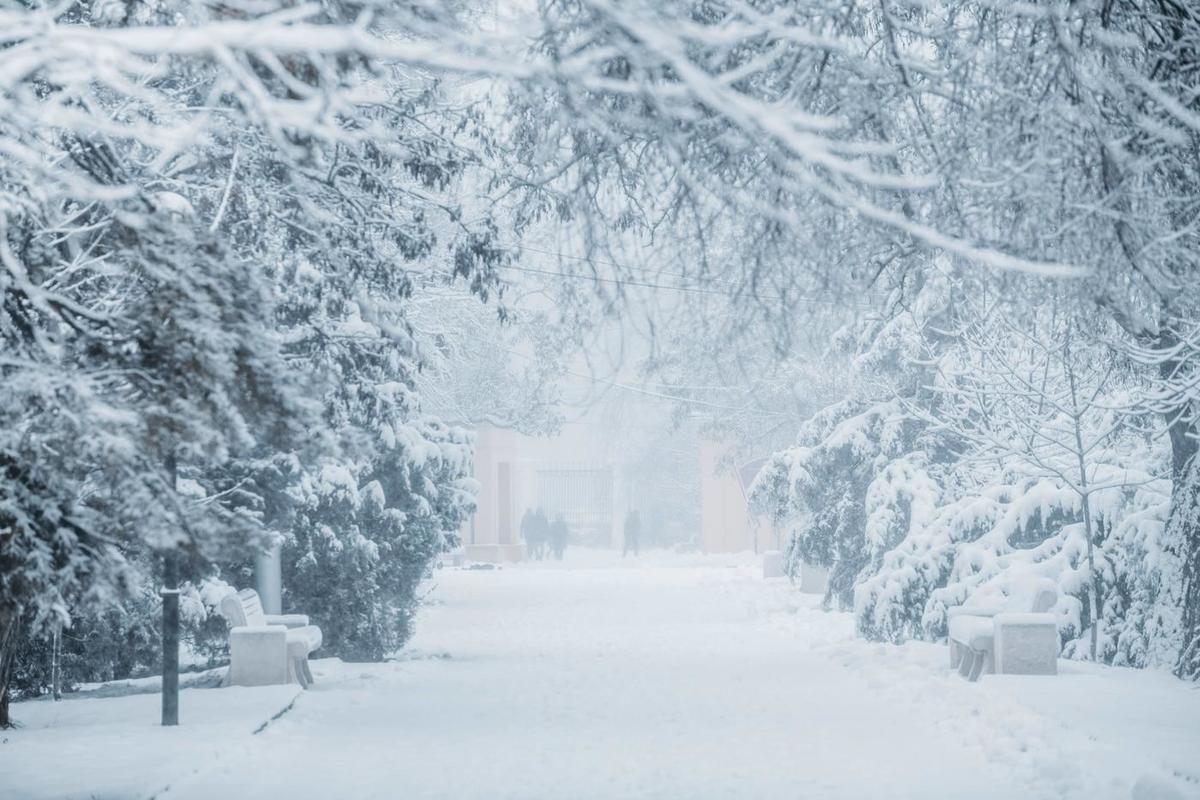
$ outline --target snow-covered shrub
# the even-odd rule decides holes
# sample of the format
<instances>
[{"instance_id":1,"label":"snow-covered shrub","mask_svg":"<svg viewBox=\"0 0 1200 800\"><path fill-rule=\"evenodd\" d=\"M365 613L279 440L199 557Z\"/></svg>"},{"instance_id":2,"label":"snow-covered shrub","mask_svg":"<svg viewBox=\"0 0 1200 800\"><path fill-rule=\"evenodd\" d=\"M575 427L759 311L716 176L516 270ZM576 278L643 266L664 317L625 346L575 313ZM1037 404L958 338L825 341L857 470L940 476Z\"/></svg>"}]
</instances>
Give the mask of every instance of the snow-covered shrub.
<instances>
[{"instance_id":1,"label":"snow-covered shrub","mask_svg":"<svg viewBox=\"0 0 1200 800\"><path fill-rule=\"evenodd\" d=\"M952 592L945 588L964 569L990 564L998 574L1007 564L1003 557L1018 550L1013 541L1020 536L1040 542L1047 539L1042 515L1051 506L1035 504L1046 497L1036 489L1055 489L1050 483L1017 484L983 482L955 496L949 488L933 484L925 474L918 485L924 494L919 513L907 515L905 528L861 576L855 591L855 609L859 631L869 638L896 641L927 636L937 638L945 635L945 609L975 597L972 588L957 582ZM889 485L889 496L903 496ZM1042 531L1042 535L1029 535L1032 528ZM1018 504L1016 500L1028 500L1033 506ZM892 485L886 472L880 478Z\"/></svg>"},{"instance_id":2,"label":"snow-covered shrub","mask_svg":"<svg viewBox=\"0 0 1200 800\"><path fill-rule=\"evenodd\" d=\"M830 569L827 601L847 608L852 601L855 579L870 557L865 535L867 516L864 500L876 472L904 451L912 427L894 402L865 406L848 400L820 412L802 428L799 446L775 455L763 467L749 491L756 506L774 514L777 520L790 521L795 529L789 544L790 568L793 572L800 560Z\"/></svg>"},{"instance_id":3,"label":"snow-covered shrub","mask_svg":"<svg viewBox=\"0 0 1200 800\"><path fill-rule=\"evenodd\" d=\"M952 549L952 564L941 583L930 592L924 605L923 624L934 637L945 636L947 608L973 601L999 600L1025 584L1028 576L1050 577L1061 590L1056 611L1060 617L1060 631L1069 639L1081 632L1082 593L1086 592L1085 545L1078 520L1079 496L1052 479L1011 477L986 486L977 494L971 494L946 507L951 514L964 505L976 510L969 529L978 535L959 538Z\"/></svg>"},{"instance_id":4,"label":"snow-covered shrub","mask_svg":"<svg viewBox=\"0 0 1200 800\"><path fill-rule=\"evenodd\" d=\"M854 602L855 585L862 570L882 555L905 527L914 499L919 517L937 489L916 474L945 458L939 438L928 434L925 424L907 413L905 399L922 394L929 377L926 362L929 349L938 347L936 334L930 332L943 322L949 303L948 282L937 270L921 276L915 297L908 300L909 310L886 320L865 320L838 333L833 344L851 360L854 387L851 397L822 409L800 427L796 446L775 454L760 471L749 491L752 505L794 529L788 552L792 572L800 560L830 569L826 603L850 609ZM915 492L900 489L905 475L922 484Z\"/></svg>"},{"instance_id":5,"label":"snow-covered shrub","mask_svg":"<svg viewBox=\"0 0 1200 800\"><path fill-rule=\"evenodd\" d=\"M938 514L943 489L932 475L923 453L914 453L887 464L868 487L865 500L866 522L865 532L869 558L854 589L854 607L859 631L868 639L900 641L920 634L920 621L912 611L923 606L930 587L941 585L949 563L954 537L949 531L931 531Z\"/></svg>"},{"instance_id":6,"label":"snow-covered shrub","mask_svg":"<svg viewBox=\"0 0 1200 800\"><path fill-rule=\"evenodd\" d=\"M1103 538L1096 544L1099 576L1091 576L1086 561L1086 543L1078 494L1054 479L1030 477L987 486L980 492L970 493L947 505L933 524L891 554L885 568L862 583L860 615L879 615L887 603L869 594L872 588L893 583L913 569L913 551L921 546L944 553L941 580L927 583L922 620L926 637L939 638L946 634L946 609L966 602L998 600L1019 590L1032 578L1050 578L1061 592L1055 609L1066 656L1089 658L1090 593L1099 591L1099 659L1110 662L1138 666L1161 662L1172 634L1164 625L1149 622L1161 613L1157 606L1158 587L1167 579L1161 557L1161 537L1168 493L1167 483L1144 473L1127 474L1130 486L1109 489L1094 497L1093 508Z\"/></svg>"},{"instance_id":7,"label":"snow-covered shrub","mask_svg":"<svg viewBox=\"0 0 1200 800\"><path fill-rule=\"evenodd\" d=\"M1173 591L1184 585L1182 562L1167 526L1170 510L1171 484L1165 478L1129 488L1121 498L1121 507L1107 514L1115 521L1107 525L1103 544L1108 570L1106 591L1103 597L1100 634L1103 660L1117 665L1138 667L1171 665L1178 658L1181 630L1181 607Z\"/></svg>"},{"instance_id":8,"label":"snow-covered shrub","mask_svg":"<svg viewBox=\"0 0 1200 800\"><path fill-rule=\"evenodd\" d=\"M139 582L140 588L124 598L120 604L109 604L71 609L70 623L60 629L58 661L60 690L70 692L79 684L141 677L157 673L161 666L161 600L152 579L146 578ZM227 662L228 626L218 610L220 599L234 589L218 577L213 576L181 586L181 663L192 668L205 668ZM10 687L16 699L47 694L52 690L53 636L24 638L16 659Z\"/></svg>"},{"instance_id":9,"label":"snow-covered shrub","mask_svg":"<svg viewBox=\"0 0 1200 800\"><path fill-rule=\"evenodd\" d=\"M283 538L285 605L308 613L323 630L324 650L349 660L380 660L406 641L418 601L416 590L435 556L454 542L457 530L474 505L474 486L471 477L471 437L463 431L426 420L390 428L376 462L362 465L330 461L313 475L304 475L297 488L297 506L293 524Z\"/></svg>"},{"instance_id":10,"label":"snow-covered shrub","mask_svg":"<svg viewBox=\"0 0 1200 800\"><path fill-rule=\"evenodd\" d=\"M1090 656L1090 594L1099 592L1098 658L1107 662L1135 666L1170 663L1178 648L1179 607L1164 597L1165 587L1179 585L1181 565L1168 546L1165 524L1170 495L1170 482L1160 478L1162 453L1143 454L1131 445L1117 462L1096 463L1092 478L1109 486L1090 495L1099 538L1095 543L1098 576L1090 575L1079 493L1058 479L1032 474L1016 465L1003 470L971 462L948 466L930 462L921 451L867 465L873 475L858 501L848 489L858 488L836 469L837 460L821 461L825 448L796 448L776 456L760 475L755 487L756 497L785 497L799 509L793 547L798 557L850 571L854 611L859 632L867 638L897 642L911 638L944 639L948 608L969 602L991 602L1022 591L1034 578L1050 578L1059 588L1058 616L1065 656L1083 658ZM831 496L832 478L840 479L841 496ZM808 504L826 502L822 510ZM831 435L826 441L845 441Z\"/></svg>"},{"instance_id":11,"label":"snow-covered shrub","mask_svg":"<svg viewBox=\"0 0 1200 800\"><path fill-rule=\"evenodd\" d=\"M1059 314L1051 304L1044 314L1018 318L1000 304L990 318L946 323L937 301L946 286L934 280L909 311L887 324L865 324L854 360L859 389L850 398L820 411L802 426L796 446L776 454L758 476L751 494L757 505L793 527L792 556L831 568L830 599L853 608L860 635L882 641L945 637L948 607L1023 594L1034 581L1052 580L1060 592L1056 612L1065 655L1131 665L1166 664L1179 649L1180 605L1177 588L1184 584L1176 533L1166 525L1171 498L1168 459L1149 419L1131 423L1127 385L1131 372L1110 349L1111 325Z\"/></svg>"}]
</instances>

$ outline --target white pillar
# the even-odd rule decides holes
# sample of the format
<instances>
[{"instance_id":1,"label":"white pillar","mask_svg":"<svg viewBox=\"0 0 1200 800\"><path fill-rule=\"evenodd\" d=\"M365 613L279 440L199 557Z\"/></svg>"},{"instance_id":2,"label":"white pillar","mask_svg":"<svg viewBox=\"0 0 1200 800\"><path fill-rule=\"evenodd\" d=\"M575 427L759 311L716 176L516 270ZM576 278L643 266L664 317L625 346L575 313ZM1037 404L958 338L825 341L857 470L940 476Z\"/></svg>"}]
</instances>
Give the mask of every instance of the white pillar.
<instances>
[{"instance_id":1,"label":"white pillar","mask_svg":"<svg viewBox=\"0 0 1200 800\"><path fill-rule=\"evenodd\" d=\"M269 614L281 614L281 543L276 543L265 551L256 555L254 568L255 586L261 601L264 613Z\"/></svg>"}]
</instances>

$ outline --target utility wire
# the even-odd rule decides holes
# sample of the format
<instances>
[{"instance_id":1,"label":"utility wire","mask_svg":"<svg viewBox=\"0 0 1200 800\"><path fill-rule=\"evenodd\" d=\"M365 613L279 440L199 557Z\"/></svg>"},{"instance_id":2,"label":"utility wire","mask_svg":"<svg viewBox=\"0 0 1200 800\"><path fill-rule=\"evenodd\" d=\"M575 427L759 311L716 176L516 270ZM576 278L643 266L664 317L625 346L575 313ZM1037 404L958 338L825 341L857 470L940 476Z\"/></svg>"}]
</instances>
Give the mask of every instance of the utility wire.
<instances>
[{"instance_id":1,"label":"utility wire","mask_svg":"<svg viewBox=\"0 0 1200 800\"><path fill-rule=\"evenodd\" d=\"M596 257L578 256L555 252L517 243L507 243L506 247L540 254L561 259L590 263L604 264L622 270L653 275L662 275L690 280L693 278L685 273L659 270L645 267L635 267ZM552 274L575 279L594 280L655 288L665 288L679 291L715 294L730 297L728 293L694 287L671 285L651 285L618 279L558 272ZM772 294L766 297L783 301L792 301L843 307L872 308L869 304L856 303L850 304L824 298L805 296L789 298L783 295ZM719 278L709 278L708 281L737 288L738 282ZM882 301L868 293L867 297ZM522 268L509 267L516 270Z\"/></svg>"},{"instance_id":2,"label":"utility wire","mask_svg":"<svg viewBox=\"0 0 1200 800\"><path fill-rule=\"evenodd\" d=\"M733 406L715 403L699 399L653 391L642 387L614 380L564 369L563 373L567 375L594 383L599 383L632 392L656 398L682 403L702 406L718 410L745 412L750 406ZM505 348L506 352L530 361L537 361L533 357L515 350ZM777 416L791 416L785 413L766 410L755 412L762 415Z\"/></svg>"},{"instance_id":3,"label":"utility wire","mask_svg":"<svg viewBox=\"0 0 1200 800\"><path fill-rule=\"evenodd\" d=\"M521 272L570 280L607 283L623 286L668 290L686 293L703 294L735 299L735 295L728 292L697 286L686 286L638 281L594 275L567 273L555 270L548 270L512 265L498 265L497 269ZM791 297L773 293L768 295L751 295L756 298L827 306L837 308L856 308L862 310L871 310L875 307L869 304L848 302L802 295ZM567 255L511 243L504 246L569 260L601 263L631 271L672 276L689 279L685 274L624 266L611 261ZM421 277L437 275L447 278L456 277L452 271L434 272L404 268L405 273ZM736 282L718 279L710 280L736 287Z\"/></svg>"},{"instance_id":4,"label":"utility wire","mask_svg":"<svg viewBox=\"0 0 1200 800\"><path fill-rule=\"evenodd\" d=\"M563 259L591 263L605 264L623 270L691 279L693 277L683 273L658 270L647 267L633 267L610 260L591 256L579 256L541 249L528 245L513 243L506 246L517 249ZM718 278L710 278L709 280L716 283L721 283L734 287L738 286L735 281Z\"/></svg>"},{"instance_id":5,"label":"utility wire","mask_svg":"<svg viewBox=\"0 0 1200 800\"><path fill-rule=\"evenodd\" d=\"M655 289L665 289L689 293L713 295L727 297L732 296L725 292L704 288L652 283L591 275L576 274L511 265L503 265L498 268L567 279L608 283L625 286L632 286ZM784 299L777 296L770 299Z\"/></svg>"},{"instance_id":6,"label":"utility wire","mask_svg":"<svg viewBox=\"0 0 1200 800\"><path fill-rule=\"evenodd\" d=\"M654 289L662 289L687 293L711 295L732 299L736 297L728 292L704 288L654 283L592 275L577 274L512 265L501 265L499 269L515 271L573 280L580 280ZM792 297L777 294L765 295L758 294L755 298L776 300L783 302L792 302L825 305L841 308L854 308L869 310L872 306L865 304L844 302L804 296Z\"/></svg>"}]
</instances>

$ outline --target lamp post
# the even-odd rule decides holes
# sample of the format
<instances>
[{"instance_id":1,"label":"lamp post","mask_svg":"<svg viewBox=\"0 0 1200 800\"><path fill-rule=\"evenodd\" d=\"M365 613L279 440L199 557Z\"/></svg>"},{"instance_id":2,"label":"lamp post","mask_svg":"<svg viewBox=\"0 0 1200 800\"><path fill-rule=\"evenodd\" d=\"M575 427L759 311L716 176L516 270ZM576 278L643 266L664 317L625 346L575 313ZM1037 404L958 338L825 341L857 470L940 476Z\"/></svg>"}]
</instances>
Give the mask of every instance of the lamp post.
<instances>
[{"instance_id":1,"label":"lamp post","mask_svg":"<svg viewBox=\"0 0 1200 800\"><path fill-rule=\"evenodd\" d=\"M162 651L162 726L178 726L179 698L179 599L177 554L173 551L166 551L163 557L163 585L160 593L163 600Z\"/></svg>"},{"instance_id":2,"label":"lamp post","mask_svg":"<svg viewBox=\"0 0 1200 800\"><path fill-rule=\"evenodd\" d=\"M179 690L179 590L178 586L179 576L178 554L175 547L163 551L163 579L160 594L163 601L162 624L162 695L161 724L165 726L178 726ZM172 492L177 490L177 458L173 448L168 450L165 462L166 474Z\"/></svg>"}]
</instances>

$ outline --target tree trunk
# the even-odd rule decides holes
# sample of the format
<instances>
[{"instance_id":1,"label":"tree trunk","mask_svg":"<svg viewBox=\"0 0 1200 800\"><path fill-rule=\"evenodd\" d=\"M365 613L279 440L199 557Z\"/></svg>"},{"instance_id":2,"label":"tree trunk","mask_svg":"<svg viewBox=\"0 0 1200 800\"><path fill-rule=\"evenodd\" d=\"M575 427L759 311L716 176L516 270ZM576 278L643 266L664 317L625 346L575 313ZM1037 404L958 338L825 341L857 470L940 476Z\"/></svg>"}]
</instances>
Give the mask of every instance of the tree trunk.
<instances>
[{"instance_id":1,"label":"tree trunk","mask_svg":"<svg viewBox=\"0 0 1200 800\"><path fill-rule=\"evenodd\" d=\"M0 609L0 730L12 727L9 711L9 685L16 653L19 637L20 614L15 608Z\"/></svg>"},{"instance_id":2,"label":"tree trunk","mask_svg":"<svg viewBox=\"0 0 1200 800\"><path fill-rule=\"evenodd\" d=\"M1175 550L1182 565L1181 649L1175 668L1176 675L1184 679L1200 680L1200 465L1194 457L1175 480L1168 528L1168 547Z\"/></svg>"},{"instance_id":3,"label":"tree trunk","mask_svg":"<svg viewBox=\"0 0 1200 800\"><path fill-rule=\"evenodd\" d=\"M1095 566L1094 549L1094 534L1089 495L1085 493L1082 498L1083 511L1085 522L1085 533L1087 540L1087 548L1086 555L1091 581L1089 611L1091 617L1090 648L1090 660L1096 663L1098 656L1098 635L1100 623L1100 593L1102 589L1102 582L1098 571Z\"/></svg>"},{"instance_id":4,"label":"tree trunk","mask_svg":"<svg viewBox=\"0 0 1200 800\"><path fill-rule=\"evenodd\" d=\"M1095 564L1095 531L1090 505L1090 492L1086 458L1087 452L1083 440L1083 410L1079 401L1076 379L1071 358L1069 329L1063 348L1063 363L1066 367L1071 400L1072 421L1079 478L1079 483L1087 546L1086 555L1091 582L1089 612L1091 618L1090 647L1090 660L1096 663L1098 652L1098 635L1100 623L1102 581Z\"/></svg>"},{"instance_id":5,"label":"tree trunk","mask_svg":"<svg viewBox=\"0 0 1200 800\"><path fill-rule=\"evenodd\" d=\"M1194 680L1200 679L1200 472L1197 468L1196 456L1200 443L1200 434L1192 408L1182 405L1166 414L1172 457L1172 476L1173 486L1170 513L1167 524L1168 548L1175 551L1182 564L1181 648L1175 669L1177 676ZM1165 382L1175 378L1182 365L1172 359L1159 364L1160 376ZM1158 346L1166 350L1179 342L1173 330L1167 329L1160 336Z\"/></svg>"}]
</instances>

